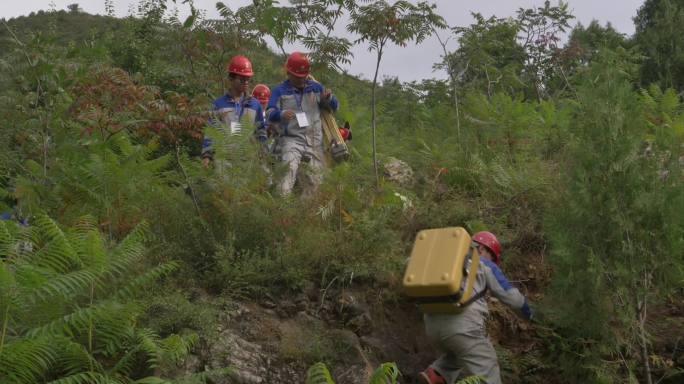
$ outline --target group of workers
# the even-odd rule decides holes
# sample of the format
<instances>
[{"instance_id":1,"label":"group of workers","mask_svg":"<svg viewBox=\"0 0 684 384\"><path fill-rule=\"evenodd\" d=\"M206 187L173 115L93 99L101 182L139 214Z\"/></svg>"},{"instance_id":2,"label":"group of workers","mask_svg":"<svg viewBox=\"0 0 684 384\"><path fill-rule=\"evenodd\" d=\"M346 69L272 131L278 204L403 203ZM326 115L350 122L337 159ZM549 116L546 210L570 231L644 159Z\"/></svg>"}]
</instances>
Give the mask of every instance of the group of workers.
<instances>
[{"instance_id":1,"label":"group of workers","mask_svg":"<svg viewBox=\"0 0 684 384\"><path fill-rule=\"evenodd\" d=\"M284 196L291 194L296 181L302 183L302 195L313 193L321 182L325 161L325 147L321 115L322 107L335 111L340 104L331 91L313 79L310 74L310 62L307 56L299 52L293 52L286 60L287 79L270 90L265 84L257 84L249 94L249 84L254 74L251 62L244 56L234 56L227 67L229 82L228 92L213 102L217 122L233 133L241 132L243 121L255 126L254 137L265 149L268 138L274 136L276 152L286 169L285 175L277 184L277 191ZM486 334L485 321L488 315L487 299L483 295L456 314L424 314L426 334L444 354L418 375L418 380L425 384L442 384L453 383L460 378L476 375L490 384L501 383L500 373L495 351ZM474 289L479 292L489 291L502 302L515 309L525 318L531 319L532 313L524 296L509 283L499 267L501 260L501 246L496 236L489 232L479 232L472 237L482 258ZM203 144L202 159L206 167L213 158L212 140L206 137ZM346 140L351 134L346 126L340 129L341 136Z\"/></svg>"},{"instance_id":2,"label":"group of workers","mask_svg":"<svg viewBox=\"0 0 684 384\"><path fill-rule=\"evenodd\" d=\"M287 59L285 66L287 79L270 90L268 86L258 83L249 94L249 84L254 74L252 64L248 58L240 55L232 58L227 68L229 84L227 93L214 101L213 108L216 114L216 120L232 133L241 133L243 122L255 126L254 135L265 151L274 152L286 168L285 176L277 183L277 191L284 196L289 195L297 181L302 185L302 195L312 195L322 181L322 175L325 167L324 138L321 115L322 108L328 108L333 111L338 110L339 102L332 92L313 79L310 73L311 66L308 56L299 52L293 52ZM201 155L204 166L208 166L213 158L212 140L205 137ZM340 127L340 135L345 138L349 137L349 129ZM266 144L270 137L274 137L275 144L269 148Z\"/></svg>"}]
</instances>

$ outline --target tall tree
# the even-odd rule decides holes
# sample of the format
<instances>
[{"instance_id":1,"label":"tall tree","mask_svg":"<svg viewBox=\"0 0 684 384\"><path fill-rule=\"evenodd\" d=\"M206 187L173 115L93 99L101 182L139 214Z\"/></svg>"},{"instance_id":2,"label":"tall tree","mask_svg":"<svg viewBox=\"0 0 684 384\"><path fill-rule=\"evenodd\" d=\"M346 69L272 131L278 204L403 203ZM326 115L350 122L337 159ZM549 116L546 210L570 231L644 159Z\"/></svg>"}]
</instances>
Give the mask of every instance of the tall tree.
<instances>
[{"instance_id":1,"label":"tall tree","mask_svg":"<svg viewBox=\"0 0 684 384\"><path fill-rule=\"evenodd\" d=\"M634 19L635 25L635 31L634 40L645 57L641 72L641 82L643 86L652 83L657 83L663 88L672 87L681 91L684 87L684 43L681 38L684 33L684 0L647 0L642 7L638 10L637 15Z\"/></svg>"},{"instance_id":2,"label":"tall tree","mask_svg":"<svg viewBox=\"0 0 684 384\"><path fill-rule=\"evenodd\" d=\"M600 48L605 47L614 50L620 47L627 47L628 43L625 35L619 32L609 23L602 27L597 20L593 20L586 28L579 22L571 32L568 45L577 44L581 51L581 55L580 60L582 64L589 64L594 57L598 55Z\"/></svg>"},{"instance_id":3,"label":"tall tree","mask_svg":"<svg viewBox=\"0 0 684 384\"><path fill-rule=\"evenodd\" d=\"M553 309L559 328L566 330L568 339L589 339L601 348L585 347L581 360L593 355L595 362L583 361L585 368L609 354L626 354L642 361L644 382L651 383L649 335L645 328L650 309L658 298L672 292L682 280L682 270L672 266L681 266L684 225L681 213L684 208L684 190L677 161L668 154L679 150L683 135L668 122L682 117L677 116L680 105L675 92L654 92L655 96L645 95L641 101L627 76L632 58L603 49L590 69L585 72L577 93L575 117L571 127L574 141L569 147L568 160L560 201L552 213L548 228L553 247L553 260L557 272L554 281ZM647 132L645 116L655 113L660 114L654 120L659 124ZM644 139L652 142L649 151L644 150ZM624 366L630 375L634 375L630 366Z\"/></svg>"},{"instance_id":4,"label":"tall tree","mask_svg":"<svg viewBox=\"0 0 684 384\"><path fill-rule=\"evenodd\" d=\"M376 52L376 66L372 86L371 115L373 163L375 174L376 186L379 186L379 178L377 158L376 133L376 91L378 74L384 50L390 42L400 46L405 46L407 42L412 41L418 44L430 36L435 28L446 28L445 20L435 12L436 5L423 2L414 5L407 1L398 1L391 5L386 1L380 0L353 10L351 23L347 27L349 31L360 35L356 42L369 42L368 50Z\"/></svg>"},{"instance_id":5,"label":"tall tree","mask_svg":"<svg viewBox=\"0 0 684 384\"><path fill-rule=\"evenodd\" d=\"M520 29L519 24L513 20L492 17L485 19L480 13L473 13L476 22L467 27L455 27L451 30L458 37L459 49L445 56L441 65L449 71L451 76L457 76L457 81L461 85L480 89L484 91L490 96L496 88L508 90L519 88L522 84L518 78L526 59L526 52L516 39Z\"/></svg>"},{"instance_id":6,"label":"tall tree","mask_svg":"<svg viewBox=\"0 0 684 384\"><path fill-rule=\"evenodd\" d=\"M517 21L520 25L521 33L520 37L522 45L527 53L527 61L524 75L534 86L537 98L541 99L548 96L547 83L554 75L555 67L554 56L558 52L561 36L569 27L569 21L575 17L569 11L567 2L559 1L558 6L551 6L550 1L546 0L543 6L526 9L520 8L518 12Z\"/></svg>"},{"instance_id":7,"label":"tall tree","mask_svg":"<svg viewBox=\"0 0 684 384\"><path fill-rule=\"evenodd\" d=\"M76 13L83 11L82 10L79 6L79 4L78 3L75 3L67 5L67 10L68 8L69 12Z\"/></svg>"},{"instance_id":8,"label":"tall tree","mask_svg":"<svg viewBox=\"0 0 684 384\"><path fill-rule=\"evenodd\" d=\"M625 36L614 29L610 23L606 23L605 27L600 25L598 21L594 20L586 27L579 23L572 30L567 44L560 50L555 53L554 57L555 73L548 81L549 89L553 92L555 96L561 95L568 90L572 91L573 85L573 78L580 72L587 69L590 64L598 57L601 49L607 48L613 50L630 48L630 43Z\"/></svg>"},{"instance_id":9,"label":"tall tree","mask_svg":"<svg viewBox=\"0 0 684 384\"><path fill-rule=\"evenodd\" d=\"M240 8L234 12L223 3L218 3L217 7L229 24L236 26L236 31L248 30L257 34L249 37L251 41L263 41L263 36L270 36L284 57L288 55L284 48L287 43L300 42L309 50L313 65L319 68L332 68L340 70L342 64L349 64L352 55L350 49L352 44L347 38L334 35L336 23L357 6L354 0L290 0L290 6L277 6L278 2L273 0L261 0Z\"/></svg>"}]
</instances>

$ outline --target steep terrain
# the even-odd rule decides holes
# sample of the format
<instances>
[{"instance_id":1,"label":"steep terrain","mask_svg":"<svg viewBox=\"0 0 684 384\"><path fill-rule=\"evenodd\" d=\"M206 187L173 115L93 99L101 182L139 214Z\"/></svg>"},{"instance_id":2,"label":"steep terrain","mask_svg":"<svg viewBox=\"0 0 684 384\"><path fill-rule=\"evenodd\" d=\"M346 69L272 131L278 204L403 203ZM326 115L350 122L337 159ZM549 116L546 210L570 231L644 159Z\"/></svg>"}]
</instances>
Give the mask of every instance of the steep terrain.
<instances>
[{"instance_id":1,"label":"steep terrain","mask_svg":"<svg viewBox=\"0 0 684 384\"><path fill-rule=\"evenodd\" d=\"M399 381L407 384L438 355L425 337L420 311L401 294L400 280L413 237L420 229L459 225L472 232L490 229L503 239L504 272L532 301L538 321L525 323L493 298L488 331L497 349L505 383L645 382L645 364L660 384L684 383L684 301L681 287L684 191L684 105L678 90L641 89L632 77L639 60L628 51L606 49L604 55L569 57L560 78L549 55L546 89L540 90L528 76L516 26L504 20L482 20L463 31L463 47L449 56L472 71L454 83L436 80L405 84L398 79L384 79L373 102L370 83L322 66L314 68L317 78L334 90L342 105L337 117L352 124L351 161L333 167L314 199L279 198L261 166L267 162L247 138L221 137L223 167L203 168L197 156L212 99L225 91L225 63L234 54L246 54L254 61L255 81L272 84L283 81L282 56L263 45L246 43L237 17L186 25L163 17L162 0L146 0L147 12L123 20L69 12L46 12L7 21L0 30L0 158L0 207L8 213L18 242L3 233L0 307L6 304L0 352L32 345L37 332L66 343L50 353L73 352L72 359L45 357L39 344L36 355L0 354L0 381L47 382L74 373L90 380L95 374L136 380L155 375L195 384L206 374L210 383L302 383L311 365L324 361L338 383L366 383L371 372L383 362L395 362L403 374ZM112 287L100 258L131 233L139 234L138 258L127 265L133 272L151 272L144 283ZM115 296L97 327L84 313L115 290L124 287L126 300ZM76 254L57 248L50 263L40 247L61 242L64 233L85 250ZM39 238L34 220L46 213L55 220L44 236L31 250L25 242ZM375 180L372 138L377 134L381 172ZM85 224L103 238L89 243L78 236ZM120 271L116 253L111 251L113 273L134 278ZM377 131L371 128L371 109L378 110ZM645 316L645 332L639 334L638 314ZM507 42L513 54L504 56L498 48ZM21 305L25 297L45 311ZM50 293L60 300L37 300ZM29 227L17 224L29 217Z\"/></svg>"}]
</instances>

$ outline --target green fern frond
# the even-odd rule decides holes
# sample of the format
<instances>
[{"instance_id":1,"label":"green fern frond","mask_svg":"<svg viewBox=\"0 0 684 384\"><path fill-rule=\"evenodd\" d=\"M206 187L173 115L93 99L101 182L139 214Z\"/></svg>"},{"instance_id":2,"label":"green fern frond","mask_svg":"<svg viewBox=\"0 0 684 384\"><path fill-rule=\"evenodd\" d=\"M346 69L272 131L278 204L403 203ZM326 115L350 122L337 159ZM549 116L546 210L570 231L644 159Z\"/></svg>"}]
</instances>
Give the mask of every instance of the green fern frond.
<instances>
[{"instance_id":1,"label":"green fern frond","mask_svg":"<svg viewBox=\"0 0 684 384\"><path fill-rule=\"evenodd\" d=\"M51 341L47 338L29 340L21 340L5 345L0 356L0 382L17 383L34 383L39 382L44 372L48 371L57 361L58 353Z\"/></svg>"},{"instance_id":2,"label":"green fern frond","mask_svg":"<svg viewBox=\"0 0 684 384\"><path fill-rule=\"evenodd\" d=\"M333 198L329 200L324 204L318 207L317 212L318 215L325 221L326 221L334 214L335 208L335 204L337 200L337 198Z\"/></svg>"},{"instance_id":3,"label":"green fern frond","mask_svg":"<svg viewBox=\"0 0 684 384\"><path fill-rule=\"evenodd\" d=\"M114 298L119 300L131 297L137 293L141 292L144 287L176 270L179 266L179 264L175 262L169 262L164 264L160 265L137 277L118 290L114 296Z\"/></svg>"},{"instance_id":4,"label":"green fern frond","mask_svg":"<svg viewBox=\"0 0 684 384\"><path fill-rule=\"evenodd\" d=\"M84 216L79 218L71 229L66 232L67 241L72 245L82 263L94 270L100 270L105 268L108 256L105 241L98 229L96 219L91 216Z\"/></svg>"},{"instance_id":5,"label":"green fern frond","mask_svg":"<svg viewBox=\"0 0 684 384\"><path fill-rule=\"evenodd\" d=\"M124 376L128 375L133 369L139 357L139 354L141 349L140 345L134 345L126 350L125 354L119 358L115 365L108 371L112 374L122 375Z\"/></svg>"},{"instance_id":6,"label":"green fern frond","mask_svg":"<svg viewBox=\"0 0 684 384\"><path fill-rule=\"evenodd\" d=\"M65 298L73 297L81 293L85 290L98 279L98 275L92 271L88 270L81 270L70 273L58 275L52 278L42 285L34 290L26 298L29 302L34 303L41 301L47 301L52 300L56 297Z\"/></svg>"},{"instance_id":7,"label":"green fern frond","mask_svg":"<svg viewBox=\"0 0 684 384\"><path fill-rule=\"evenodd\" d=\"M13 272L9 270L9 265L4 262L0 263L0 297L3 301L8 298L11 293L11 289L16 283Z\"/></svg>"},{"instance_id":8,"label":"green fern frond","mask_svg":"<svg viewBox=\"0 0 684 384\"><path fill-rule=\"evenodd\" d=\"M147 329L139 329L136 335L136 341L140 351L146 354L147 358L147 364L151 367L155 367L159 366L163 352L161 348L159 336L151 330Z\"/></svg>"},{"instance_id":9,"label":"green fern frond","mask_svg":"<svg viewBox=\"0 0 684 384\"><path fill-rule=\"evenodd\" d=\"M381 364L373 373L370 379L370 384L394 384L398 383L398 378L401 374L396 363L390 363L386 362Z\"/></svg>"},{"instance_id":10,"label":"green fern frond","mask_svg":"<svg viewBox=\"0 0 684 384\"><path fill-rule=\"evenodd\" d=\"M502 166L501 162L494 159L489 167L491 171L492 179L503 191L510 191L513 185L512 178L508 171Z\"/></svg>"},{"instance_id":11,"label":"green fern frond","mask_svg":"<svg viewBox=\"0 0 684 384\"><path fill-rule=\"evenodd\" d=\"M119 245L115 248L114 253L116 254L119 248L126 247L126 244L129 244L138 242L143 243L151 239L152 234L150 231L150 226L146 221L142 221L136 225L136 226L123 240L119 242Z\"/></svg>"},{"instance_id":12,"label":"green fern frond","mask_svg":"<svg viewBox=\"0 0 684 384\"><path fill-rule=\"evenodd\" d=\"M148 238L149 228L147 222L143 222L139 224L113 249L109 267L107 274L111 279L115 280L123 276L133 267L136 260L143 256L145 249L143 242Z\"/></svg>"},{"instance_id":13,"label":"green fern frond","mask_svg":"<svg viewBox=\"0 0 684 384\"><path fill-rule=\"evenodd\" d=\"M65 241L66 239L65 233L62 230L51 218L44 214L40 214L36 216L33 222L33 226L37 228L40 233L41 237L49 241L56 240ZM68 244L66 246L70 248Z\"/></svg>"},{"instance_id":14,"label":"green fern frond","mask_svg":"<svg viewBox=\"0 0 684 384\"><path fill-rule=\"evenodd\" d=\"M78 234L87 235L93 232L98 232L97 222L96 218L91 215L86 215L80 217L73 223L71 232Z\"/></svg>"},{"instance_id":15,"label":"green fern frond","mask_svg":"<svg viewBox=\"0 0 684 384\"><path fill-rule=\"evenodd\" d=\"M171 383L170 381L156 377L145 377L147 378L139 379L132 383L136 384L167 384Z\"/></svg>"},{"instance_id":16,"label":"green fern frond","mask_svg":"<svg viewBox=\"0 0 684 384\"><path fill-rule=\"evenodd\" d=\"M98 318L93 323L93 336L97 342L97 351L107 356L115 356L122 350L129 349L134 343L134 338L135 330L131 325L131 321L134 317L137 310L136 305L129 304L117 313L110 316Z\"/></svg>"},{"instance_id":17,"label":"green fern frond","mask_svg":"<svg viewBox=\"0 0 684 384\"><path fill-rule=\"evenodd\" d=\"M145 160L139 160L137 165L142 166L142 170L147 174L156 175L162 175L162 171L168 167L172 160L171 155L167 154L151 159L147 160L146 158L150 156L149 151L146 151L144 156ZM136 164L131 164L132 167Z\"/></svg>"},{"instance_id":18,"label":"green fern frond","mask_svg":"<svg viewBox=\"0 0 684 384\"><path fill-rule=\"evenodd\" d=\"M57 272L66 272L75 267L77 267L81 264L74 249L68 241L66 235L53 220L42 214L37 216L30 231L30 236L34 249L30 256L30 262L36 265L49 267Z\"/></svg>"},{"instance_id":19,"label":"green fern frond","mask_svg":"<svg viewBox=\"0 0 684 384\"><path fill-rule=\"evenodd\" d=\"M117 314L125 312L125 305L114 302L103 302L84 308L79 308L72 312L52 320L40 326L31 329L26 332L26 336L30 338L53 335L69 335L78 334L81 330L86 329L91 322L98 323Z\"/></svg>"},{"instance_id":20,"label":"green fern frond","mask_svg":"<svg viewBox=\"0 0 684 384\"><path fill-rule=\"evenodd\" d=\"M9 230L8 225L12 225L5 221L0 221L0 258L5 258L8 256L10 247L14 244L14 237Z\"/></svg>"},{"instance_id":21,"label":"green fern frond","mask_svg":"<svg viewBox=\"0 0 684 384\"><path fill-rule=\"evenodd\" d=\"M60 351L57 363L64 371L65 375L75 375L83 372L84 367L91 367L91 370L98 372L103 372L103 368L99 361L96 360L91 353L89 353L85 346L79 343L75 342L68 338L62 337L61 338L57 337L55 340L55 344L60 346Z\"/></svg>"},{"instance_id":22,"label":"green fern frond","mask_svg":"<svg viewBox=\"0 0 684 384\"><path fill-rule=\"evenodd\" d=\"M189 354L191 350L199 341L199 337L195 332L184 336L174 334L161 341L161 347L166 361L177 362L181 361Z\"/></svg>"},{"instance_id":23,"label":"green fern frond","mask_svg":"<svg viewBox=\"0 0 684 384\"><path fill-rule=\"evenodd\" d=\"M307 374L305 384L335 384L335 383L326 365L322 362L318 362L312 366L307 370Z\"/></svg>"},{"instance_id":24,"label":"green fern frond","mask_svg":"<svg viewBox=\"0 0 684 384\"><path fill-rule=\"evenodd\" d=\"M65 273L75 268L78 261L76 254L65 246L65 241L59 240L55 240L32 252L28 256L29 260L25 260L33 265L47 268L58 273Z\"/></svg>"},{"instance_id":25,"label":"green fern frond","mask_svg":"<svg viewBox=\"0 0 684 384\"><path fill-rule=\"evenodd\" d=\"M51 381L46 384L115 384L125 384L122 382L114 379L102 374L95 372L82 372L74 374L52 381Z\"/></svg>"}]
</instances>

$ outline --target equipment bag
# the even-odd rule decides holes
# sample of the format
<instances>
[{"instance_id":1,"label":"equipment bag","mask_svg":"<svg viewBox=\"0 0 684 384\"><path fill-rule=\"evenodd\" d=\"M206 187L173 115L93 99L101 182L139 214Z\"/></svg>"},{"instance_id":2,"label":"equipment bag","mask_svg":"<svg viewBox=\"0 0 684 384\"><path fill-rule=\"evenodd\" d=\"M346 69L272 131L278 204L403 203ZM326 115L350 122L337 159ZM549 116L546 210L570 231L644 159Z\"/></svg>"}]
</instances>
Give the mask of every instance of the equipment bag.
<instances>
[{"instance_id":1,"label":"equipment bag","mask_svg":"<svg viewBox=\"0 0 684 384\"><path fill-rule=\"evenodd\" d=\"M473 244L470 235L463 227L448 227L444 228L422 230L417 234L408 264L403 278L403 287L407 295L415 300L425 313L458 313L467 305L479 298L483 293L474 293L474 286L480 262L480 256Z\"/></svg>"}]
</instances>

